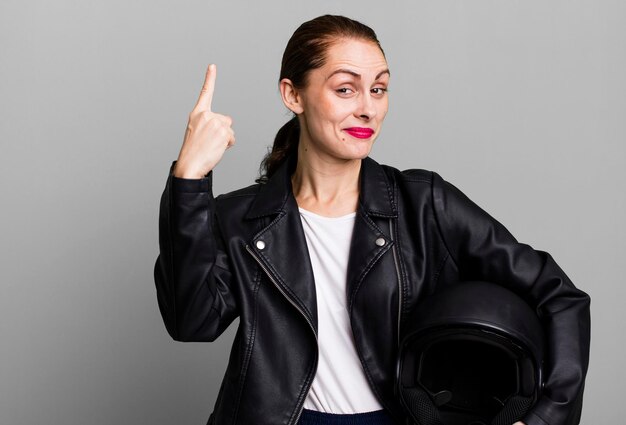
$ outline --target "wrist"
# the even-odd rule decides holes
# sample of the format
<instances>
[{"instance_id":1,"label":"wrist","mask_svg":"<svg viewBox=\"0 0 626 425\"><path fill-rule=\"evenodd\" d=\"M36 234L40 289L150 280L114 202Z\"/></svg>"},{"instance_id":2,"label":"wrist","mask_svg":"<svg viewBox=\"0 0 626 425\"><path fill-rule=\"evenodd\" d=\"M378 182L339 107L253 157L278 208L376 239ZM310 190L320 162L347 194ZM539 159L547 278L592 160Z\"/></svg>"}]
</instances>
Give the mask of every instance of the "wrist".
<instances>
[{"instance_id":1,"label":"wrist","mask_svg":"<svg viewBox=\"0 0 626 425\"><path fill-rule=\"evenodd\" d=\"M205 175L204 173L193 170L185 166L184 164L177 160L174 165L172 172L172 174L174 177L186 179L202 179Z\"/></svg>"}]
</instances>

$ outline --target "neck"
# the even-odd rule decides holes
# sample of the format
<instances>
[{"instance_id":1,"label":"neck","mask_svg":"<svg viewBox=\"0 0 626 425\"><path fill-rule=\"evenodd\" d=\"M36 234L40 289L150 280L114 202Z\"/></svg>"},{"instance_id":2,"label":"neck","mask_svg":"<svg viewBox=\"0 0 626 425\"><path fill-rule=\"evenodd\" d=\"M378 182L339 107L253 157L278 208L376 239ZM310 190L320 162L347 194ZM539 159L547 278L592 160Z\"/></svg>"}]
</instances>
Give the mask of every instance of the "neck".
<instances>
[{"instance_id":1,"label":"neck","mask_svg":"<svg viewBox=\"0 0 626 425\"><path fill-rule=\"evenodd\" d=\"M303 208L318 214L331 217L340 216L356 211L358 203L359 191L359 176L361 164L361 159L339 160L337 158L327 159L310 154L301 144L298 150L298 160L296 169L292 177L292 184L293 192L299 207Z\"/></svg>"}]
</instances>

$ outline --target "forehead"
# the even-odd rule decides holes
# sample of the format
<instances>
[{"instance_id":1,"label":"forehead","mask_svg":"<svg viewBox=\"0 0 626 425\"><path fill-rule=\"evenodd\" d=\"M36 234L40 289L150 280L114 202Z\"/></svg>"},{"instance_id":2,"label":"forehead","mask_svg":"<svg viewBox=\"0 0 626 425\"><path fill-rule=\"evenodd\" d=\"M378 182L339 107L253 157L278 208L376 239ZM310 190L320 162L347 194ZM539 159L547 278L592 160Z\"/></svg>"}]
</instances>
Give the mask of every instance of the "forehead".
<instances>
[{"instance_id":1,"label":"forehead","mask_svg":"<svg viewBox=\"0 0 626 425\"><path fill-rule=\"evenodd\" d=\"M335 69L344 68L352 69L361 74L371 73L375 74L387 68L387 62L380 48L374 42L354 39L341 39L330 46L326 54L326 58L325 65L320 69L327 73L332 73Z\"/></svg>"}]
</instances>

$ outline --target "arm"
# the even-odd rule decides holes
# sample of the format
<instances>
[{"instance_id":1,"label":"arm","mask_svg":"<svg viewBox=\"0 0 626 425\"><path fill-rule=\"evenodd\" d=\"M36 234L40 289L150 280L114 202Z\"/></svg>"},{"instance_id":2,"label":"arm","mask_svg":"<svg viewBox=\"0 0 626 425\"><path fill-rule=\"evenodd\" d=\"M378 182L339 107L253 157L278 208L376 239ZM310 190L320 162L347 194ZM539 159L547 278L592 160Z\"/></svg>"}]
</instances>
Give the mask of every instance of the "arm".
<instances>
[{"instance_id":1,"label":"arm","mask_svg":"<svg viewBox=\"0 0 626 425\"><path fill-rule=\"evenodd\" d=\"M174 339L182 341L211 341L218 337L238 314L236 300L229 287L230 275L227 257L223 248L224 244L215 219L215 200L211 192L212 170L221 159L226 149L233 145L235 141L231 117L212 112L212 100L216 77L216 65L210 65L207 69L204 83L198 101L190 114L183 143L177 160L172 164L160 205L159 232L160 254L155 264L154 273L159 305L168 332Z\"/></svg>"},{"instance_id":2,"label":"arm","mask_svg":"<svg viewBox=\"0 0 626 425\"><path fill-rule=\"evenodd\" d=\"M172 167L161 199L159 221L159 237L160 253L155 264L154 273L159 308L169 334L177 341L212 341L219 336L238 315L236 299L229 285L231 278L227 256L222 248L223 242L214 218L215 201L211 192L212 173L201 179L188 179L178 178L173 175L174 163Z\"/></svg>"},{"instance_id":3,"label":"arm","mask_svg":"<svg viewBox=\"0 0 626 425\"><path fill-rule=\"evenodd\" d=\"M530 246L520 243L498 222L481 209L453 186L434 173L433 178L433 196L435 212L442 236L458 268L461 279L475 279L491 281L506 285L525 299L536 311L543 323L546 331L548 352L544 369L545 388L541 397L532 410L522 421L528 425L563 425L577 422L589 357L590 335L590 299L588 295L576 288L548 253L534 250Z\"/></svg>"}]
</instances>

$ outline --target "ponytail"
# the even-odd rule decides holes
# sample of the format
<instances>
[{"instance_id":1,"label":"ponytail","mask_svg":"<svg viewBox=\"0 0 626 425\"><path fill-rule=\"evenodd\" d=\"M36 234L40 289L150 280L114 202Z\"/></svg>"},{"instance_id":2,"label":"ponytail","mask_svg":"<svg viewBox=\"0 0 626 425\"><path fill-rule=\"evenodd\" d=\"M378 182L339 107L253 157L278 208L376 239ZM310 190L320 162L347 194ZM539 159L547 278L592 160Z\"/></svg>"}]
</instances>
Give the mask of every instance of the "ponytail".
<instances>
[{"instance_id":1,"label":"ponytail","mask_svg":"<svg viewBox=\"0 0 626 425\"><path fill-rule=\"evenodd\" d=\"M260 177L255 181L258 183L263 183L267 182L289 155L297 150L300 133L300 128L297 116L295 116L282 126L277 133L271 150L264 158L261 163L260 170Z\"/></svg>"}]
</instances>

